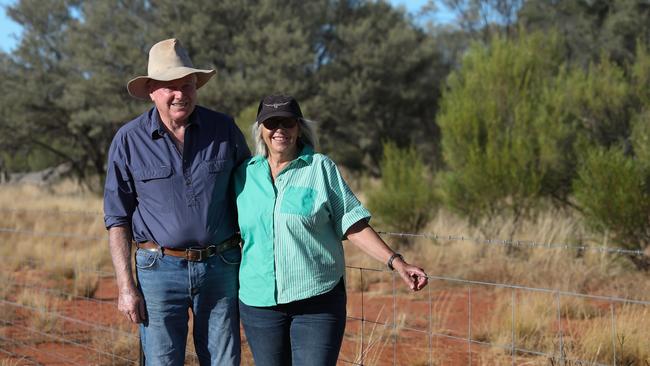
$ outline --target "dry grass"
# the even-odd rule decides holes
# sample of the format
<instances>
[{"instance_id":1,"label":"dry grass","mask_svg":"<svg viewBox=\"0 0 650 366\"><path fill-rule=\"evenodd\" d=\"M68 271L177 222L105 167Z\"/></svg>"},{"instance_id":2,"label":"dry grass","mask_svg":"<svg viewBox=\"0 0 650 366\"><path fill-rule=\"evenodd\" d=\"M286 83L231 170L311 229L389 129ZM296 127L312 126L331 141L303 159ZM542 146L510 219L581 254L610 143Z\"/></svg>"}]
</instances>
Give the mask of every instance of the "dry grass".
<instances>
[{"instance_id":1,"label":"dry grass","mask_svg":"<svg viewBox=\"0 0 650 366\"><path fill-rule=\"evenodd\" d=\"M98 271L112 272L101 211L102 202L100 198L84 191L75 183L68 181L49 188L26 185L20 186L6 185L0 186L0 206L6 209L2 212L4 232L0 233L3 241L13 244L0 246L0 255L4 269L12 271L22 271L26 269L33 269L43 272L49 287L59 287L72 296L81 296L92 297L97 287L99 276Z\"/></svg>"},{"instance_id":2,"label":"dry grass","mask_svg":"<svg viewBox=\"0 0 650 366\"><path fill-rule=\"evenodd\" d=\"M107 356L103 356L99 361L98 365L133 365L133 361L126 360L137 360L139 356L139 351L138 344L139 340L136 332L134 332L133 325L125 323L119 323L108 332L95 333L91 335L90 345L92 348L101 350L107 353L119 356L119 358L111 358Z\"/></svg>"},{"instance_id":3,"label":"dry grass","mask_svg":"<svg viewBox=\"0 0 650 366\"><path fill-rule=\"evenodd\" d=\"M481 230L472 227L465 221L447 212L441 212L422 232L439 235L440 239L420 238L410 239L399 249L407 260L424 268L429 275L575 292L649 300L650 274L637 272L627 258L593 251L521 247L514 250L504 246L483 243L468 239L484 239L487 232L494 239L530 240L543 244L565 243L575 245L608 246L607 238L592 236L576 216L562 211L548 211L533 220L525 221L515 229L512 222L505 219ZM28 290L15 294L8 274L17 273L22 281L39 275L41 286L57 288L74 296L92 297L97 289L100 272L112 272L101 210L101 198L82 191L73 183L68 182L48 189L28 186L0 186L0 207L5 208L2 227L25 232L0 232L3 242L13 244L0 246L0 257L3 261L0 295L4 299L14 295L19 303L35 308L31 327L49 332L57 326L57 309L61 300ZM618 364L650 364L648 306L616 308L616 341L612 342L611 319L606 309L580 297L562 296L559 310L566 344L565 355L591 362L611 362L615 346ZM473 338L496 344L511 344L514 330L516 347L557 354L558 345L557 300L554 295L523 291L515 292L514 323L511 291L486 286L480 289L490 295L490 310L473 321ZM346 280L350 291L364 291L370 296L383 296L392 289L385 286L387 273L348 269ZM438 296L433 309L433 332L452 334L444 322L454 314L453 300L442 293L459 291L443 281L432 281L433 296ZM392 336L391 329L378 325L366 327L365 364L379 363ZM91 335L89 339L99 348L132 359L133 341L116 333L112 335ZM371 259L353 246L345 243L347 265L384 270L385 265ZM499 350L476 355L475 362L487 365L509 358ZM526 358L527 364L542 364L555 361ZM396 237L384 236L391 245L397 243ZM449 235L463 236L463 240L442 238ZM401 297L405 291L401 283L397 290ZM3 316L15 317L3 307ZM404 324L407 316L397 316ZM64 238L56 233L75 236Z\"/></svg>"},{"instance_id":4,"label":"dry grass","mask_svg":"<svg viewBox=\"0 0 650 366\"><path fill-rule=\"evenodd\" d=\"M0 360L0 366L18 366L23 364L18 360L8 359L7 359L2 359L4 360Z\"/></svg>"},{"instance_id":5,"label":"dry grass","mask_svg":"<svg viewBox=\"0 0 650 366\"><path fill-rule=\"evenodd\" d=\"M603 363L610 363L620 365L650 365L650 312L648 308L634 305L626 305L616 309L613 320L610 313L606 312L601 316L579 325L573 333L569 346L571 350L569 357Z\"/></svg>"},{"instance_id":6,"label":"dry grass","mask_svg":"<svg viewBox=\"0 0 650 366\"><path fill-rule=\"evenodd\" d=\"M28 289L24 289L17 297L17 302L26 308L28 314L27 318L28 326L38 331L48 333L59 330L60 320L58 309L61 302L59 299L49 296L42 292Z\"/></svg>"},{"instance_id":7,"label":"dry grass","mask_svg":"<svg viewBox=\"0 0 650 366\"><path fill-rule=\"evenodd\" d=\"M536 219L524 222L514 231L511 221L503 220L490 230L493 239L508 239L511 233L514 240L533 241L539 245L531 247L523 245L513 250L508 246L482 243L485 231L469 226L467 222L446 212L440 214L422 231L430 236L436 235L441 239L421 238L411 239L409 245L400 249L407 260L424 268L429 275L515 285L569 292L646 300L650 300L650 274L638 272L627 258L594 250L556 249L545 248L546 244L568 244L572 246L585 245L595 247L605 247L609 245L607 238L592 236L576 216L562 211L549 211L539 215ZM494 308L480 321L476 322L473 332L475 339L499 345L511 346L513 330L516 347L555 355L558 347L557 298L553 295L530 292L516 292L514 326L512 319L512 295L510 290L502 291L486 286L492 294ZM600 334L607 338L611 332L604 332L597 319L601 319L602 311L592 303L580 297L562 296L559 311L564 323L571 319L571 330L585 343L575 343L573 357L587 361L594 360L593 352L607 359L608 349L598 341L587 341ZM626 355L617 348L618 360L636 360L638 365L644 365L649 339L647 333L629 330L620 341ZM383 269L383 264L369 261L365 255L349 249L346 253L349 265ZM626 319L637 319L628 324L642 324L650 330L650 325L639 313L619 316L622 328ZM495 347L484 359L493 362L507 356L503 348ZM549 361L531 357L530 362L544 364ZM384 236L385 241L395 244L394 237ZM445 281L435 281L433 286L443 286ZM456 237L450 241L449 235Z\"/></svg>"}]
</instances>

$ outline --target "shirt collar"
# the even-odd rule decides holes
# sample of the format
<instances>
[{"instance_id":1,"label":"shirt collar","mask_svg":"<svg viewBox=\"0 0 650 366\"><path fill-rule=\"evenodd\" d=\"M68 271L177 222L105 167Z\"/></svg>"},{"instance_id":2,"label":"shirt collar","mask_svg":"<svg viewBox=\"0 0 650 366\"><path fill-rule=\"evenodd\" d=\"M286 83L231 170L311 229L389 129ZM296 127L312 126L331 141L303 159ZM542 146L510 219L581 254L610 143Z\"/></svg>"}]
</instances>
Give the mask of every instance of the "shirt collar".
<instances>
[{"instance_id":1,"label":"shirt collar","mask_svg":"<svg viewBox=\"0 0 650 366\"><path fill-rule=\"evenodd\" d=\"M313 159L314 149L310 145L304 144L296 159L293 161L299 160L303 161L309 165ZM251 158L248 164L251 165L266 161L266 157L262 155L256 155Z\"/></svg>"},{"instance_id":2,"label":"shirt collar","mask_svg":"<svg viewBox=\"0 0 650 366\"><path fill-rule=\"evenodd\" d=\"M155 106L149 111L149 132L151 137L155 139L162 136L167 133L160 118L159 114ZM201 119L199 118L197 110L199 106L195 106L195 108L189 118L189 122L187 127L195 125L200 127L201 123Z\"/></svg>"}]
</instances>

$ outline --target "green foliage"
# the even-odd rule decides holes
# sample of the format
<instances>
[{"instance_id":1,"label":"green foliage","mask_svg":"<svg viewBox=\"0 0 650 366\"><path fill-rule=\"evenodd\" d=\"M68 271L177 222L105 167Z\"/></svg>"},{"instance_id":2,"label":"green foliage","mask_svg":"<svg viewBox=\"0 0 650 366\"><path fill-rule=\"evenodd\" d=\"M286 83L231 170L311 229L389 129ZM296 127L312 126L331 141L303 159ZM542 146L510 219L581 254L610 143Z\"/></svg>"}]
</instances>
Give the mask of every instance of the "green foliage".
<instances>
[{"instance_id":1,"label":"green foliage","mask_svg":"<svg viewBox=\"0 0 650 366\"><path fill-rule=\"evenodd\" d=\"M257 113L258 107L258 103L248 106L242 110L236 118L235 121L237 125L244 135L248 146L252 153L255 154L254 149L255 147L251 129L256 120Z\"/></svg>"},{"instance_id":2,"label":"green foliage","mask_svg":"<svg viewBox=\"0 0 650 366\"><path fill-rule=\"evenodd\" d=\"M605 94L600 103L609 105L627 118L616 121L612 112L603 115L603 119L610 115L609 127L603 130L605 134L619 137L616 143L582 144L587 146L581 156L577 179L573 183L576 199L583 211L585 218L597 231L608 234L615 240L616 244L628 249L645 249L650 243L650 100L647 88L649 77L650 58L644 45L640 45L637 50L636 62L630 67L630 77L621 76L611 79L612 73L600 71L595 75L601 75L606 82L613 85L601 87L601 92L612 90L626 91L617 97L618 93ZM633 257L632 259L639 268L650 268L650 260L646 257ZM622 133L621 126L626 128Z\"/></svg>"},{"instance_id":3,"label":"green foliage","mask_svg":"<svg viewBox=\"0 0 650 366\"><path fill-rule=\"evenodd\" d=\"M444 93L438 118L443 137L442 142L443 155L449 170L439 176L444 199L448 206L477 224L484 219L490 220L498 215L512 216L515 221L529 214L543 196L561 193L567 172L564 162L569 144L570 128L562 123L561 110L556 109L558 77L565 75L557 37L537 34L522 35L516 40L508 40L502 37L494 38L489 47L474 44L463 60L463 67L451 75L448 81L449 89Z\"/></svg>"},{"instance_id":4,"label":"green foliage","mask_svg":"<svg viewBox=\"0 0 650 366\"><path fill-rule=\"evenodd\" d=\"M593 63L585 70L574 66L563 91L566 102L563 107L576 123L576 127L580 129L591 144L608 147L619 143L630 135L630 115L634 103L631 92L630 83L627 79L622 68L604 58L598 63Z\"/></svg>"},{"instance_id":5,"label":"green foliage","mask_svg":"<svg viewBox=\"0 0 650 366\"><path fill-rule=\"evenodd\" d=\"M24 32L17 49L10 54L0 54L0 87L13 91L0 97L0 146L13 154L21 150L45 149L61 160L71 162L75 172L82 180L91 175L103 175L108 145L117 128L150 107L151 103L132 100L124 86L131 77L146 74L147 51L152 44L164 38L177 37L183 41L197 67L213 67L218 71L212 81L199 91L199 103L235 116L267 94L279 92L295 95L307 111L314 111L306 117L322 122L323 149L347 166L375 170L381 153L380 137L389 135L404 146L414 142L434 160L437 155L429 139L437 139L437 128L429 123L435 115L439 81L446 73L428 36L411 23L407 15L382 2L367 1L277 0L171 1L53 0L46 6L35 0L21 0L8 7L9 16L23 26Z\"/></svg>"},{"instance_id":6,"label":"green foliage","mask_svg":"<svg viewBox=\"0 0 650 366\"><path fill-rule=\"evenodd\" d=\"M583 208L586 220L600 232L609 232L617 244L629 249L644 249L650 242L650 192L649 188L650 178L649 172L644 170L641 164L626 156L620 148L605 149L601 148L596 148L589 151L584 162L578 172L578 177L574 183L576 198Z\"/></svg>"},{"instance_id":7,"label":"green foliage","mask_svg":"<svg viewBox=\"0 0 650 366\"><path fill-rule=\"evenodd\" d=\"M383 227L400 232L417 233L425 227L437 210L438 202L435 196L429 175L420 155L414 148L400 149L393 142L383 143L383 159L381 163L381 171L382 175L381 184L378 188L371 190L368 195L368 206L372 213L377 215Z\"/></svg>"},{"instance_id":8,"label":"green foliage","mask_svg":"<svg viewBox=\"0 0 650 366\"><path fill-rule=\"evenodd\" d=\"M147 44L137 26L145 21L139 14L146 14L144 2L117 3L109 1L94 1L79 5L76 1L54 0L44 7L40 1L23 0L8 8L9 15L24 27L23 39L16 50L2 62L0 87L13 92L0 95L0 105L3 112L0 121L0 146L13 154L20 153L33 156L47 152L53 161L70 162L76 175L81 178L103 175L107 149L115 130L122 124L135 116L138 103L125 94L124 82L140 72L142 61L142 50ZM101 186L90 185L93 190L101 190ZM28 163L20 170L36 166Z\"/></svg>"},{"instance_id":9,"label":"green foliage","mask_svg":"<svg viewBox=\"0 0 650 366\"><path fill-rule=\"evenodd\" d=\"M636 41L640 39L647 44L650 40L650 3L645 0L595 0L589 1L575 0L550 1L546 0L529 0L524 2L518 15L520 24L529 30L556 31L562 35L564 46L567 51L567 60L574 64L585 67L591 62L599 60L603 54L618 64L623 65L634 60Z\"/></svg>"},{"instance_id":10,"label":"green foliage","mask_svg":"<svg viewBox=\"0 0 650 366\"><path fill-rule=\"evenodd\" d=\"M359 6L348 9L340 15L340 21L328 32L327 56L318 74L318 92L305 105L312 113L311 118L320 122L321 142L324 151L329 153L338 161L352 169L365 169L376 175L382 151L381 141L388 137L401 147L414 144L429 163L440 163L438 147L439 133L437 126L431 123L435 116L440 85L447 72L447 66L443 65L432 39L411 24L404 15L383 2L359 2Z\"/></svg>"}]
</instances>

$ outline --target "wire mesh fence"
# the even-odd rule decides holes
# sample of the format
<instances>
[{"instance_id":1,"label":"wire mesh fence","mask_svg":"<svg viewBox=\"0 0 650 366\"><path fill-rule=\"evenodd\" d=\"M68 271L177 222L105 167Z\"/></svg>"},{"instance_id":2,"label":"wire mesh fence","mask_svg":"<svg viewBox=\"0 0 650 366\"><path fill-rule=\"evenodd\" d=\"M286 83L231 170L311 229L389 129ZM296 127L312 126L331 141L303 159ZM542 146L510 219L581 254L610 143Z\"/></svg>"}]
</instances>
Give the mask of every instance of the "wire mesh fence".
<instances>
[{"instance_id":1,"label":"wire mesh fence","mask_svg":"<svg viewBox=\"0 0 650 366\"><path fill-rule=\"evenodd\" d=\"M405 292L398 276L387 270L347 265L346 284L348 296L348 318L345 337L339 360L340 365L620 365L650 365L649 302L642 298L612 296L503 282L470 280L441 273L429 276L429 286L419 293ZM0 258L2 282L0 304L0 365L130 365L139 363L137 327L125 321L116 308L117 291L110 268L78 268L72 276L89 275L96 280L93 291L85 292L69 284L74 278L57 279L43 269L43 258L24 258L19 267L4 265L10 258ZM453 244L466 242L490 248L509 246L515 247L578 252L590 251L613 256L643 255L642 252L616 248L559 243L475 238L468 236L381 232L384 237L411 237ZM72 242L105 244L106 236L60 230L50 231L8 226L0 228L0 243L14 245L18 237L28 237L63 245ZM80 215L92 217L92 212L49 212L41 209L40 215ZM198 364L190 339L187 350L187 364ZM244 364L252 364L250 353L244 346ZM19 211L4 208L0 212L15 214ZM26 209L20 214L31 214Z\"/></svg>"}]
</instances>

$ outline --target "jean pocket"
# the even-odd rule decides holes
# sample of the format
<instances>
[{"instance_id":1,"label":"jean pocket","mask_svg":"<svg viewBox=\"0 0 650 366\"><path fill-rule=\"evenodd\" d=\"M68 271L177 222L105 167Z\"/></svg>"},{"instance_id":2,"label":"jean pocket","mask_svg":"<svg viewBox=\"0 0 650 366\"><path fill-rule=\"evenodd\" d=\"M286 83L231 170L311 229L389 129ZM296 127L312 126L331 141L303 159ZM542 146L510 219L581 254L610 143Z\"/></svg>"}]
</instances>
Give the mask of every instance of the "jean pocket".
<instances>
[{"instance_id":1,"label":"jean pocket","mask_svg":"<svg viewBox=\"0 0 650 366\"><path fill-rule=\"evenodd\" d=\"M232 265L236 265L240 264L242 255L241 254L241 249L239 248L234 248L227 250L219 254L219 256L224 263Z\"/></svg>"},{"instance_id":2,"label":"jean pocket","mask_svg":"<svg viewBox=\"0 0 650 366\"><path fill-rule=\"evenodd\" d=\"M160 251L158 250L139 249L136 250L135 259L135 264L137 268L142 269L148 269L153 267L156 263L160 255Z\"/></svg>"}]
</instances>

